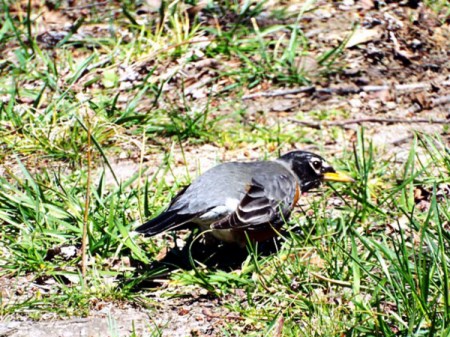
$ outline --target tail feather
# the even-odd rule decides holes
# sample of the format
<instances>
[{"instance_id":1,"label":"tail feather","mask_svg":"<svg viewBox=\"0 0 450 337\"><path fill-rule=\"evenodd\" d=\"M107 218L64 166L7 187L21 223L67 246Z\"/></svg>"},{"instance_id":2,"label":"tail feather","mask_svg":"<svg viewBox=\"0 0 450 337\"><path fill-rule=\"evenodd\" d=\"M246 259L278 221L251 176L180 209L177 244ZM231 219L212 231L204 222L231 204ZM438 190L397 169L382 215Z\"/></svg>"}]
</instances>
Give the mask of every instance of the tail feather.
<instances>
[{"instance_id":1,"label":"tail feather","mask_svg":"<svg viewBox=\"0 0 450 337\"><path fill-rule=\"evenodd\" d=\"M172 229L181 225L189 221L193 217L187 214L185 215L181 215L174 212L166 211L161 214L155 218L150 220L142 225L135 229L136 232L145 234L148 236L153 236L168 230Z\"/></svg>"}]
</instances>

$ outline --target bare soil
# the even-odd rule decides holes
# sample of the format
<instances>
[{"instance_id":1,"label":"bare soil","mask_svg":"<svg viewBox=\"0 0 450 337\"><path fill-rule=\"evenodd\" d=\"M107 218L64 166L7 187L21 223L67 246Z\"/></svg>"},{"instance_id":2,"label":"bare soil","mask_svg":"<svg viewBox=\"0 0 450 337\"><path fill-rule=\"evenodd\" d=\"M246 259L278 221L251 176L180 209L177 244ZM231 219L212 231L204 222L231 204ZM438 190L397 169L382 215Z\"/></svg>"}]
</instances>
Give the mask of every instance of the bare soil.
<instances>
[{"instance_id":1,"label":"bare soil","mask_svg":"<svg viewBox=\"0 0 450 337\"><path fill-rule=\"evenodd\" d=\"M294 94L288 92L293 88L285 88L275 96L274 91L281 89L266 83L249 90L246 97L236 104L246 109L249 118L257 119L264 115L264 123L275 126L279 121L288 121L289 127L320 131L314 138L320 137L326 151L332 153L340 150L355 138L356 129L361 125L366 126L366 137L371 138L376 146L385 148L387 155L402 156L407 150L414 132L422 132L440 135L450 143L449 125L441 121L450 121L450 31L448 22L441 22L441 17L421 4L416 9L393 2L378 10L372 1L358 1L330 2L320 1L316 10L306 13L300 22L302 30L310 41L312 51L318 54L337 45L350 36L350 44L343 51L343 58L339 58L337 71L327 77L319 76L317 82L312 84L313 90ZM130 335L133 331L138 335L146 335L154 329L161 329L163 336L220 336L221 327L228 321L237 318L221 307L218 299L210 299L200 294L190 294L184 289L186 296L181 299L161 298L154 292L155 310L129 307L117 309L114 304L105 303L101 308L92 311L89 317L59 321L53 317L37 322L26 319L20 320L16 317L2 317L0 324L0 336L18 337L30 336L110 336L116 331L122 336ZM231 151L212 145L203 145L184 148L191 165L189 169L194 176L200 167L204 170L222 160L258 158L259 152L257 147L238 148ZM123 181L139 169L139 161L127 158L111 160L121 173ZM335 120L321 123L308 115L312 110L337 110L346 112L345 117L338 115ZM2 290L13 301L14 291L20 288L16 280L2 279ZM336 138L327 123L340 121L347 132L343 138ZM186 174L181 152L176 154L180 162L174 174ZM155 154L146 159L151 163L159 164L163 158L163 154ZM292 120L297 112L304 112L306 117L298 123ZM268 19L266 15L257 20L260 26L269 25ZM61 20L70 22L74 19L65 13L60 13ZM318 66L311 61L307 66L311 72ZM413 121L427 119L437 123L417 123ZM304 144L292 144L293 148L305 148ZM358 22L359 26L354 30L353 22ZM396 119L395 123L381 120ZM368 118L372 118L372 122L364 122Z\"/></svg>"}]
</instances>

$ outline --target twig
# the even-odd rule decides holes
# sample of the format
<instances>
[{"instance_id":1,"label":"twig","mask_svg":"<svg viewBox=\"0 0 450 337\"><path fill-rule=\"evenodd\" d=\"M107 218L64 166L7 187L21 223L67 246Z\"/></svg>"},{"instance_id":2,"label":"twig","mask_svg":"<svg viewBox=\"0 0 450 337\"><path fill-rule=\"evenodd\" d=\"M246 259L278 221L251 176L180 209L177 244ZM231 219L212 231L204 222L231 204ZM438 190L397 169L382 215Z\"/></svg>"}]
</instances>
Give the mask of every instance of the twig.
<instances>
[{"instance_id":1,"label":"twig","mask_svg":"<svg viewBox=\"0 0 450 337\"><path fill-rule=\"evenodd\" d=\"M329 278L317 273L311 271L310 274L314 277L320 280L324 281L328 283L333 284L344 287L352 287L352 283L347 281L343 281ZM370 289L366 286L362 285L360 285L360 289L367 290L365 289Z\"/></svg>"},{"instance_id":2,"label":"twig","mask_svg":"<svg viewBox=\"0 0 450 337\"><path fill-rule=\"evenodd\" d=\"M85 9L100 6L107 5L108 3L108 1L100 1L102 2L98 2L85 5L79 6L75 6L71 7L63 8L62 9L63 12L68 11Z\"/></svg>"},{"instance_id":3,"label":"twig","mask_svg":"<svg viewBox=\"0 0 450 337\"><path fill-rule=\"evenodd\" d=\"M399 93L403 93L427 90L431 88L433 84L427 83L420 82L416 83L401 84L387 85L377 85L355 86L350 86L331 88L318 88L315 86L307 86L294 89L283 89L261 92L245 95L241 98L244 100L262 97L272 97L290 95L302 93L317 94L333 94L344 95L355 94L363 92L377 92L389 90L393 90ZM443 86L450 86L450 81L445 81L440 84Z\"/></svg>"},{"instance_id":4,"label":"twig","mask_svg":"<svg viewBox=\"0 0 450 337\"><path fill-rule=\"evenodd\" d=\"M118 55L118 52L115 52L111 54L100 58L100 60L96 63L92 64L87 67L86 66L86 71L89 72L93 70L94 69L102 67L107 64L110 63L113 58L114 57Z\"/></svg>"},{"instance_id":5,"label":"twig","mask_svg":"<svg viewBox=\"0 0 450 337\"><path fill-rule=\"evenodd\" d=\"M442 119L428 119L422 118L412 119L390 118L379 118L371 117L373 118L368 118L352 119L340 121L327 122L323 122L303 121L291 118L288 119L289 121L306 126L311 128L320 129L324 127L338 126L341 127L352 124L375 123L385 123L392 124L396 123L413 124L417 123L438 124L450 124L450 120Z\"/></svg>"},{"instance_id":6,"label":"twig","mask_svg":"<svg viewBox=\"0 0 450 337\"><path fill-rule=\"evenodd\" d=\"M232 320L244 320L246 319L242 317L237 315L226 315L214 313L210 310L206 308L203 308L202 311L203 314L209 318L216 318Z\"/></svg>"},{"instance_id":7,"label":"twig","mask_svg":"<svg viewBox=\"0 0 450 337\"><path fill-rule=\"evenodd\" d=\"M333 284L345 287L352 287L352 283L347 281L343 281L329 278L317 273L311 271L310 274L314 277L320 280Z\"/></svg>"},{"instance_id":8,"label":"twig","mask_svg":"<svg viewBox=\"0 0 450 337\"><path fill-rule=\"evenodd\" d=\"M91 125L88 114L86 114L87 118L87 134L88 138L87 149L87 175L85 203L83 222L82 245L81 249L82 251L82 259L81 264L82 270L82 274L83 280L86 276L86 272L87 258L86 254L87 244L87 232L88 222L90 195L90 190L91 168Z\"/></svg>"},{"instance_id":9,"label":"twig","mask_svg":"<svg viewBox=\"0 0 450 337\"><path fill-rule=\"evenodd\" d=\"M303 121L298 120L290 118L287 120L295 123L300 124L304 126L316 129L322 129L323 126L322 123L315 122Z\"/></svg>"},{"instance_id":10,"label":"twig","mask_svg":"<svg viewBox=\"0 0 450 337\"><path fill-rule=\"evenodd\" d=\"M427 83L423 83L419 82L419 83L397 84L391 85L393 86L387 85L369 85L363 86L361 87L361 91L368 92L376 92L388 90L392 89L399 92L408 92L425 90L431 88L431 84Z\"/></svg>"},{"instance_id":11,"label":"twig","mask_svg":"<svg viewBox=\"0 0 450 337\"><path fill-rule=\"evenodd\" d=\"M273 97L280 96L310 92L310 93L316 91L315 87L313 86L304 86L306 87L302 87L294 89L285 89L287 90L282 89L270 91L263 92L259 92L252 94L244 95L242 98L243 100L256 98L261 97Z\"/></svg>"},{"instance_id":12,"label":"twig","mask_svg":"<svg viewBox=\"0 0 450 337\"><path fill-rule=\"evenodd\" d=\"M185 89L185 94L188 95L195 93L193 92L197 90L198 90L202 87L210 83L215 81L215 78L210 77L206 77L196 82Z\"/></svg>"},{"instance_id":13,"label":"twig","mask_svg":"<svg viewBox=\"0 0 450 337\"><path fill-rule=\"evenodd\" d=\"M432 106L445 105L450 103L450 95L445 95L447 96L441 96L436 98L432 100L431 104Z\"/></svg>"}]
</instances>

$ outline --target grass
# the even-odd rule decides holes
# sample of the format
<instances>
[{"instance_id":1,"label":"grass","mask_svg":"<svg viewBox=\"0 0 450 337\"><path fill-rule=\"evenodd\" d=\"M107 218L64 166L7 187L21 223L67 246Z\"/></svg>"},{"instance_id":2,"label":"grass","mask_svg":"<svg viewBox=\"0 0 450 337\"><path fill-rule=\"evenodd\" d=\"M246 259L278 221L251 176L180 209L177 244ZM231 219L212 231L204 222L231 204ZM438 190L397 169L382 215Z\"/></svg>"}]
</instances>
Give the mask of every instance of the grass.
<instances>
[{"instance_id":1,"label":"grass","mask_svg":"<svg viewBox=\"0 0 450 337\"><path fill-rule=\"evenodd\" d=\"M355 152L352 169L360 178L358 186L348 187L343 190L328 190L324 196L309 205L309 211L295 221L302 229L288 234L278 254L263 258L254 258L252 254L240 270L223 275L219 272L204 270L201 279L193 271L189 279L184 271L180 276L183 283L204 285L205 279L209 287L226 293L232 289L243 288L247 295L235 302L230 302L231 312L238 312L249 321L258 322L254 336L260 336L261 330L269 335L273 325L280 317L284 317L283 336L331 336L343 334L347 336L374 335L388 336L401 335L447 335L448 258L447 254L448 236L445 229L449 220L449 197L438 197L438 183L448 183L448 155L439 150L426 153L438 161L423 161L418 165L415 152L423 148L416 143L412 148L409 159L403 165L405 173L397 176L393 168L386 167L385 162L377 165L373 148L365 148L362 139ZM420 206L414 199L417 187L424 188L430 192L430 199ZM417 178L426 170L445 172L442 179L424 181ZM334 196L342 200L342 205L337 212L327 207L327 199ZM375 180L381 180L385 190L381 193L370 183ZM419 141L428 148L436 139L420 137ZM389 182L396 180L398 184L388 187Z\"/></svg>"},{"instance_id":2,"label":"grass","mask_svg":"<svg viewBox=\"0 0 450 337\"><path fill-rule=\"evenodd\" d=\"M158 310L153 298L156 285L145 286L147 280L167 279L161 295L176 300L199 291L219 300L237 319L225 319L220 329L223 336L447 336L450 328L448 257L450 215L449 210L450 154L443 138L417 133L406 158L391 156L374 146L361 128L353 141L342 145L343 151L332 157L322 140L349 139L344 129L300 130L282 117L251 110L238 98L248 91L321 83L342 70L345 55L344 42L317 48L300 27L305 14L316 10L316 2L308 2L296 13L278 9L271 14L275 24L258 19L269 12L265 3L224 1L220 6L209 3L200 16L192 17L181 2L166 3L166 7L142 19L134 2L95 8L71 27L65 37L51 43L42 42L40 14L47 13L44 5L3 0L0 31L0 231L0 282L7 284L0 298L0 314L4 319L88 316L99 301ZM307 144L331 160L334 166L357 177L356 185L330 185L304 199L283 234L275 254L263 255L260 247L248 246L249 256L234 269L211 268L191 254L191 270L178 268L168 275L166 267L145 268L165 253L165 247L178 243L171 234L155 239L140 238L131 231L139 223L162 210L178 190L206 168L201 162L189 166L196 150L213 149L203 157L219 163L226 154L272 159L286 150ZM89 169L94 173L90 186L87 228L88 273L81 277L81 245ZM307 117L319 120L348 118L348 110L310 110ZM426 4L439 12L449 9L448 2L437 1ZM152 323L147 327L149 335L162 336L164 328ZM87 163L88 126L92 136L92 164ZM134 163L132 172L123 179L121 161ZM301 66L306 57L316 60L313 70ZM109 319L111 335L118 335L116 321ZM213 66L197 66L204 61L217 61ZM65 6L56 0L56 9Z\"/></svg>"}]
</instances>

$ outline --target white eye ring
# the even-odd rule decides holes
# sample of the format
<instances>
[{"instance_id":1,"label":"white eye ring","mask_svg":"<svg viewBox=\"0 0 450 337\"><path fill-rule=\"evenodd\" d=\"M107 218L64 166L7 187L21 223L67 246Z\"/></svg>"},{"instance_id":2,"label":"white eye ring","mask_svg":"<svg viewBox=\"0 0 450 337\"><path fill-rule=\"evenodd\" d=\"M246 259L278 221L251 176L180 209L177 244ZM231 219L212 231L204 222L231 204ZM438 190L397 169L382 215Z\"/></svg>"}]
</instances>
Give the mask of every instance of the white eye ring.
<instances>
[{"instance_id":1,"label":"white eye ring","mask_svg":"<svg viewBox=\"0 0 450 337\"><path fill-rule=\"evenodd\" d=\"M322 167L322 165L321 161L317 160L315 160L311 162L311 165L313 169L317 172L321 172L320 171Z\"/></svg>"}]
</instances>

